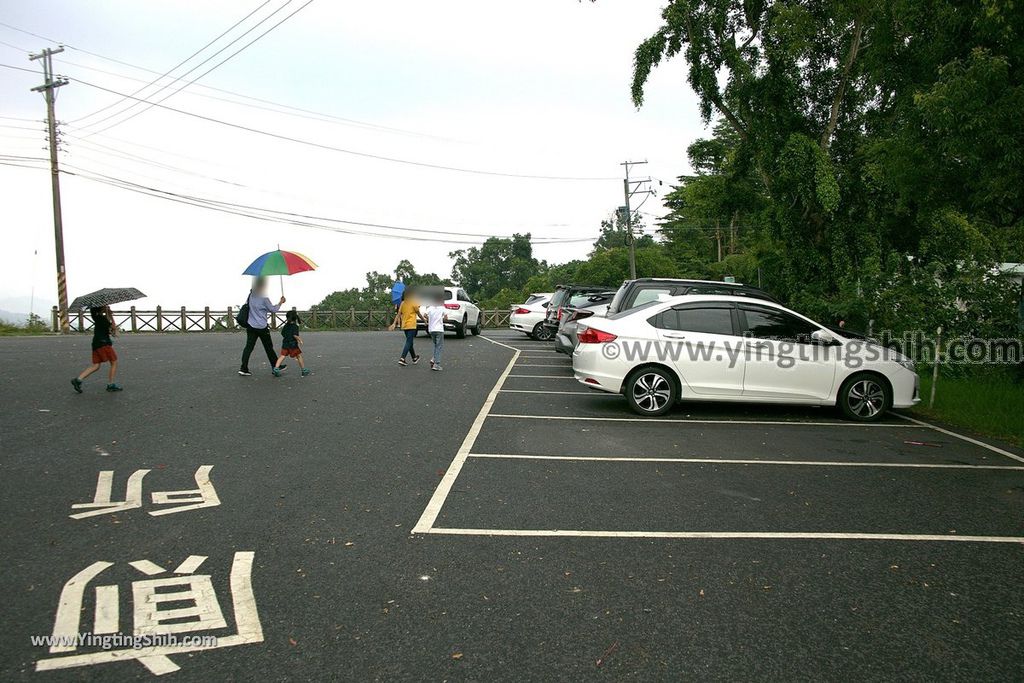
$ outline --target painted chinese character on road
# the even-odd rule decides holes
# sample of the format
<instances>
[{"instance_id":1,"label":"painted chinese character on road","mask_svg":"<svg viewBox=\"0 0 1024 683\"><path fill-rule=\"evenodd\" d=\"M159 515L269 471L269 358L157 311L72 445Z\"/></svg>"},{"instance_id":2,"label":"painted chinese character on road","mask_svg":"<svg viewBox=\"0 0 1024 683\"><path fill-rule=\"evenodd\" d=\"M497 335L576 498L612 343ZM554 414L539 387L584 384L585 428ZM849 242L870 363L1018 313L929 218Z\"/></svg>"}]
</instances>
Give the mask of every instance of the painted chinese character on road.
<instances>
[{"instance_id":1,"label":"painted chinese character on road","mask_svg":"<svg viewBox=\"0 0 1024 683\"><path fill-rule=\"evenodd\" d=\"M73 519L77 519L141 508L143 504L143 479L152 470L142 469L131 474L127 480L124 500L112 500L114 471L101 471L98 476L93 502L72 504L72 509L86 510L68 515ZM193 489L153 492L151 498L153 505L162 507L148 512L153 517L220 505L220 500L210 479L211 465L203 465L198 468L194 477L197 488Z\"/></svg>"},{"instance_id":2,"label":"painted chinese character on road","mask_svg":"<svg viewBox=\"0 0 1024 683\"><path fill-rule=\"evenodd\" d=\"M48 640L50 657L37 661L36 671L70 668L135 659L156 675L174 672L180 667L169 659L171 655L262 642L263 636L251 583L254 552L236 552L230 570L230 603L225 603L234 622L234 632L227 632L228 624L211 575L197 573L208 558L192 554L170 571L146 559L128 563L131 568L145 577L131 582L129 590L131 610L122 610L122 587L116 583L92 586L114 563L103 561L94 562L64 583L57 609L52 635ZM129 643L122 647L95 646L99 638L122 635L115 643ZM131 629L122 629L122 615L131 615ZM83 640L83 633L90 635L87 645ZM198 633L207 634L205 638L195 637ZM90 623L88 606L92 612Z\"/></svg>"}]
</instances>

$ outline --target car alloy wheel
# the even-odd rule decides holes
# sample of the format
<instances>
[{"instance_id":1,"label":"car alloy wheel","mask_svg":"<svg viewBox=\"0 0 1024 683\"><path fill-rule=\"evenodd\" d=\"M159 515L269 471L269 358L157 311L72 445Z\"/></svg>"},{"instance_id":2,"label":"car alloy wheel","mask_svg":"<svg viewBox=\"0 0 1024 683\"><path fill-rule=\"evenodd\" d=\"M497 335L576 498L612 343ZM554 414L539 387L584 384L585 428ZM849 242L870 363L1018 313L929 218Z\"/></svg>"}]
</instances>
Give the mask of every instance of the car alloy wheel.
<instances>
[{"instance_id":1,"label":"car alloy wheel","mask_svg":"<svg viewBox=\"0 0 1024 683\"><path fill-rule=\"evenodd\" d=\"M536 341L548 341L552 338L553 334L552 330L548 327L547 327L543 321L536 324L533 329L533 336Z\"/></svg>"},{"instance_id":2,"label":"car alloy wheel","mask_svg":"<svg viewBox=\"0 0 1024 683\"><path fill-rule=\"evenodd\" d=\"M632 378L627 387L629 402L636 412L646 415L660 415L666 413L672 406L674 399L674 387L671 381L662 371L654 369L647 369L641 371Z\"/></svg>"},{"instance_id":3,"label":"car alloy wheel","mask_svg":"<svg viewBox=\"0 0 1024 683\"><path fill-rule=\"evenodd\" d=\"M846 403L850 412L859 419L871 420L884 411L886 402L885 391L879 382L871 378L863 378L854 382L847 391L846 398Z\"/></svg>"}]
</instances>

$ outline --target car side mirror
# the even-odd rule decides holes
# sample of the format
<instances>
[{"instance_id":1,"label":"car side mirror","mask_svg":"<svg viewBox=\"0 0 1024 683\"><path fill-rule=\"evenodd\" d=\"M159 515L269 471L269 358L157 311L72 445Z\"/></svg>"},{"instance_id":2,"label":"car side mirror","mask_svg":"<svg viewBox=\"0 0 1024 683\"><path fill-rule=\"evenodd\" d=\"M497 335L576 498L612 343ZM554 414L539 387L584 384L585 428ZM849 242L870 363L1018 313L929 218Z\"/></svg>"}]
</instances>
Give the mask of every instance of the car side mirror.
<instances>
[{"instance_id":1,"label":"car side mirror","mask_svg":"<svg viewBox=\"0 0 1024 683\"><path fill-rule=\"evenodd\" d=\"M835 343L835 338L828 332L824 330L816 330L811 333L811 340L816 343L824 345L831 345Z\"/></svg>"}]
</instances>

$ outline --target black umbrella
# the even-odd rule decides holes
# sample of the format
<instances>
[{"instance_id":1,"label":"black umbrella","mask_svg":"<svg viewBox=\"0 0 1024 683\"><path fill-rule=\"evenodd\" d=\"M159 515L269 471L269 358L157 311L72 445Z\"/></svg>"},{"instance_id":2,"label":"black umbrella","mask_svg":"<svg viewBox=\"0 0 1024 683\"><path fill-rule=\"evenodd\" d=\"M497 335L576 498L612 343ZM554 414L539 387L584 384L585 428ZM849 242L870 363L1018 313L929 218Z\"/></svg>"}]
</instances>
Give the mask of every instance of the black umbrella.
<instances>
[{"instance_id":1,"label":"black umbrella","mask_svg":"<svg viewBox=\"0 0 1024 683\"><path fill-rule=\"evenodd\" d=\"M76 298L69 307L70 310L80 310L117 304L142 298L147 296L135 288L104 288Z\"/></svg>"}]
</instances>

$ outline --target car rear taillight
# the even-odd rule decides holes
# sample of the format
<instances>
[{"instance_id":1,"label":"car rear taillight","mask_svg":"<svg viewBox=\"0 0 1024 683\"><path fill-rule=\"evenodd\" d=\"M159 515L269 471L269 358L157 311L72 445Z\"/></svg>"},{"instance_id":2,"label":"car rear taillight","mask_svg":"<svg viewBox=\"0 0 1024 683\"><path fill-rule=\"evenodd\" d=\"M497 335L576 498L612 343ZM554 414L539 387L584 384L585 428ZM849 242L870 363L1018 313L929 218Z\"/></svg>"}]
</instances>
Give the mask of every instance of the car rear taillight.
<instances>
[{"instance_id":1,"label":"car rear taillight","mask_svg":"<svg viewBox=\"0 0 1024 683\"><path fill-rule=\"evenodd\" d=\"M590 310L578 310L574 315L573 319L578 320L586 318L594 315L594 311Z\"/></svg>"},{"instance_id":2,"label":"car rear taillight","mask_svg":"<svg viewBox=\"0 0 1024 683\"><path fill-rule=\"evenodd\" d=\"M578 334L578 341L581 343L604 343L614 341L617 337L616 335L593 328L587 328Z\"/></svg>"},{"instance_id":3,"label":"car rear taillight","mask_svg":"<svg viewBox=\"0 0 1024 683\"><path fill-rule=\"evenodd\" d=\"M444 307L449 310L458 310L459 306L459 304L451 303L445 303Z\"/></svg>"},{"instance_id":4,"label":"car rear taillight","mask_svg":"<svg viewBox=\"0 0 1024 683\"><path fill-rule=\"evenodd\" d=\"M519 307L514 310L514 314L516 314L521 315L530 313L530 310L526 308L522 307Z\"/></svg>"},{"instance_id":5,"label":"car rear taillight","mask_svg":"<svg viewBox=\"0 0 1024 683\"><path fill-rule=\"evenodd\" d=\"M562 313L563 311L562 307L558 307L557 312L556 319L560 321L562 317Z\"/></svg>"}]
</instances>

